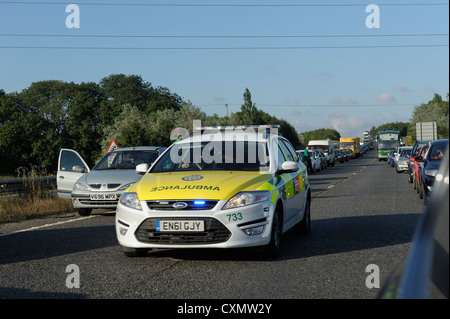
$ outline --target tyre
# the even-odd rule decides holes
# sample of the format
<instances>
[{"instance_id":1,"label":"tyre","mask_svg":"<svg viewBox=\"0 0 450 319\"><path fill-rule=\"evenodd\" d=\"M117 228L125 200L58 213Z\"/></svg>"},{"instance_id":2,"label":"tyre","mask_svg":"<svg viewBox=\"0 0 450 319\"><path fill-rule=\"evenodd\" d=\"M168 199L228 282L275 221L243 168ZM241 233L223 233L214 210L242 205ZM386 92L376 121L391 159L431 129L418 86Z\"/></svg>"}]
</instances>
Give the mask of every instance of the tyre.
<instances>
[{"instance_id":1,"label":"tyre","mask_svg":"<svg viewBox=\"0 0 450 319\"><path fill-rule=\"evenodd\" d=\"M423 187L421 182L419 180L418 185L419 183L418 187L419 191L418 194L419 192L419 198L422 199L423 199L424 195L424 192Z\"/></svg>"},{"instance_id":2,"label":"tyre","mask_svg":"<svg viewBox=\"0 0 450 319\"><path fill-rule=\"evenodd\" d=\"M81 216L90 216L92 211L92 209L86 208L79 208L78 210L78 214Z\"/></svg>"},{"instance_id":3,"label":"tyre","mask_svg":"<svg viewBox=\"0 0 450 319\"><path fill-rule=\"evenodd\" d=\"M279 256L280 255L281 245L282 222L280 216L278 208L274 213L274 215L272 225L271 238L269 243L265 248L265 254L268 258L272 258L273 259Z\"/></svg>"},{"instance_id":4,"label":"tyre","mask_svg":"<svg viewBox=\"0 0 450 319\"><path fill-rule=\"evenodd\" d=\"M294 226L294 232L299 235L304 235L309 233L311 228L310 209L310 204L309 200L306 204L305 208L305 212L304 217L298 224Z\"/></svg>"},{"instance_id":5,"label":"tyre","mask_svg":"<svg viewBox=\"0 0 450 319\"><path fill-rule=\"evenodd\" d=\"M424 190L423 195L423 204L426 205L427 205L428 200L428 196L426 192Z\"/></svg>"},{"instance_id":6,"label":"tyre","mask_svg":"<svg viewBox=\"0 0 450 319\"><path fill-rule=\"evenodd\" d=\"M416 193L419 194L420 188L419 182L415 176L414 175L415 185Z\"/></svg>"}]
</instances>

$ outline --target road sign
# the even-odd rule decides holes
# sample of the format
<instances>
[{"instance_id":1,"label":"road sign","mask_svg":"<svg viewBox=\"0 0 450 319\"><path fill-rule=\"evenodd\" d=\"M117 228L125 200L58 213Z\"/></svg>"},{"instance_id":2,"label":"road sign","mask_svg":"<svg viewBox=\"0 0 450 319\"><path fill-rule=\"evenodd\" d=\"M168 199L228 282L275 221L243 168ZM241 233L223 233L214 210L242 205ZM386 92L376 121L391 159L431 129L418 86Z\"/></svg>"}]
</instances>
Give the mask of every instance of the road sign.
<instances>
[{"instance_id":1,"label":"road sign","mask_svg":"<svg viewBox=\"0 0 450 319\"><path fill-rule=\"evenodd\" d=\"M437 138L437 129L436 122L420 122L416 123L416 136L417 140L436 140Z\"/></svg>"},{"instance_id":2,"label":"road sign","mask_svg":"<svg viewBox=\"0 0 450 319\"><path fill-rule=\"evenodd\" d=\"M107 154L108 153L112 151L117 148L119 148L117 143L113 138L107 150Z\"/></svg>"}]
</instances>

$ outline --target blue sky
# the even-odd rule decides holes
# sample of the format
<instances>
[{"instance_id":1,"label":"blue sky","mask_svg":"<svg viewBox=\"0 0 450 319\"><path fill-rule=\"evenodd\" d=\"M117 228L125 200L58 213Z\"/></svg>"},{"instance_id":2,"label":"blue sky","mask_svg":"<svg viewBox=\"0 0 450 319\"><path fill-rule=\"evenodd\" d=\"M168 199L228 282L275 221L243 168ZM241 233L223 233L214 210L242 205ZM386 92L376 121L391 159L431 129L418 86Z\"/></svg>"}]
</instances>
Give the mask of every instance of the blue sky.
<instances>
[{"instance_id":1,"label":"blue sky","mask_svg":"<svg viewBox=\"0 0 450 319\"><path fill-rule=\"evenodd\" d=\"M428 102L436 92L445 98L449 90L449 49L448 45L449 9L447 0L404 0L379 2L320 0L299 1L285 0L208 1L204 0L150 1L101 0L76 2L56 1L0 1L0 88L8 92L21 91L40 80L59 80L78 83L91 81L96 82L109 74L119 73L139 75L154 86L164 86L209 114L226 115L226 103L230 112L239 111L245 88L250 90L253 101L259 109L288 121L300 132L321 128L334 128L343 136L361 136L363 131L388 122L409 120L415 105ZM66 6L72 2L79 6L80 28L66 27ZM371 3L378 4L380 28L366 27L366 7Z\"/></svg>"}]
</instances>

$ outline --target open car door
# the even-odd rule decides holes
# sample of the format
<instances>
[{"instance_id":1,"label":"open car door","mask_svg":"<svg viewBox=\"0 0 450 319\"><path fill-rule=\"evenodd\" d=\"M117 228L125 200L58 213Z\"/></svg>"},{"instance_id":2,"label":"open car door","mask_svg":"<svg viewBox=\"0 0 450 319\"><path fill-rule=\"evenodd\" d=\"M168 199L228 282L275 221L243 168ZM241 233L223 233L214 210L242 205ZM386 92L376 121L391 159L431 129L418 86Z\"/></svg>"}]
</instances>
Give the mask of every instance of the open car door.
<instances>
[{"instance_id":1,"label":"open car door","mask_svg":"<svg viewBox=\"0 0 450 319\"><path fill-rule=\"evenodd\" d=\"M59 156L58 162L57 183L57 193L60 198L71 198L71 193L75 183L82 176L90 171L89 167L80 155L76 151L69 149L61 149Z\"/></svg>"}]
</instances>

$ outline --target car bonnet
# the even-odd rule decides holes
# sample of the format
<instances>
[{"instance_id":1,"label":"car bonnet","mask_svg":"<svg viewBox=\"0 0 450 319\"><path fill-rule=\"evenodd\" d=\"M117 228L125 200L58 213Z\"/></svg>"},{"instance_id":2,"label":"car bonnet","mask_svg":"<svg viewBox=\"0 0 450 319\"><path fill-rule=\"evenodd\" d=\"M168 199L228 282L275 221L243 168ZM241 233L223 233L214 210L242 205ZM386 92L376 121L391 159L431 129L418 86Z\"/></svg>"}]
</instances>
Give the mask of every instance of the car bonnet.
<instances>
[{"instance_id":1,"label":"car bonnet","mask_svg":"<svg viewBox=\"0 0 450 319\"><path fill-rule=\"evenodd\" d=\"M128 169L126 170L94 170L90 172L86 175L85 179L88 184L118 184L122 185L138 181L143 175L138 175L134 169Z\"/></svg>"},{"instance_id":2,"label":"car bonnet","mask_svg":"<svg viewBox=\"0 0 450 319\"><path fill-rule=\"evenodd\" d=\"M202 172L195 171L191 172L152 173L146 175L129 190L137 192L138 196L140 200L175 199L212 199L219 200L223 199L227 200L239 192L244 191L252 191L273 178L271 174L256 172L228 171L206 171Z\"/></svg>"}]
</instances>

